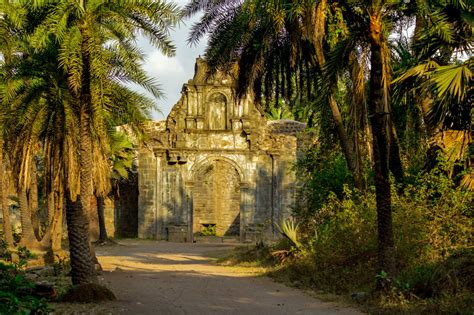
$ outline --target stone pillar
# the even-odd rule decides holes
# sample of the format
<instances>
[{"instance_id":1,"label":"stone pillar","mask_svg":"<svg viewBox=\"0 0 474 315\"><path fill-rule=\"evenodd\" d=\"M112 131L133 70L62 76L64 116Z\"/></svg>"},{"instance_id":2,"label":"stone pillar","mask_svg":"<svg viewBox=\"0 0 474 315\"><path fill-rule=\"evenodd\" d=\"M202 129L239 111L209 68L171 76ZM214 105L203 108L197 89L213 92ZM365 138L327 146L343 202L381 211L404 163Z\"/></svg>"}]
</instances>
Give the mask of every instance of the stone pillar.
<instances>
[{"instance_id":1,"label":"stone pillar","mask_svg":"<svg viewBox=\"0 0 474 315\"><path fill-rule=\"evenodd\" d=\"M255 223L265 225L272 221L271 219L273 203L273 160L270 155L266 154L262 154L258 156L256 175L256 206L257 210L255 214Z\"/></svg>"},{"instance_id":2,"label":"stone pillar","mask_svg":"<svg viewBox=\"0 0 474 315\"><path fill-rule=\"evenodd\" d=\"M281 157L279 163L281 171L282 169L281 176L280 187L281 193L280 202L281 202L280 206L281 208L278 219L280 223L292 215L292 208L295 204L295 200L296 188L295 189L296 178L294 170L291 169L292 162L294 161L294 157L285 155Z\"/></svg>"},{"instance_id":3,"label":"stone pillar","mask_svg":"<svg viewBox=\"0 0 474 315\"><path fill-rule=\"evenodd\" d=\"M279 220L281 211L281 198L282 180L283 178L282 173L285 170L281 168L280 161L280 155L277 153L271 153L272 163L272 200L271 223L271 227L273 236L277 236L278 232L277 224L280 224Z\"/></svg>"},{"instance_id":4,"label":"stone pillar","mask_svg":"<svg viewBox=\"0 0 474 315\"><path fill-rule=\"evenodd\" d=\"M240 211L240 241L243 242L246 240L245 232L247 228L252 222L252 218L253 212L251 208L250 209L251 203L252 197L254 193L248 184L242 182L240 189L241 196Z\"/></svg>"},{"instance_id":5,"label":"stone pillar","mask_svg":"<svg viewBox=\"0 0 474 315\"><path fill-rule=\"evenodd\" d=\"M205 110L204 105L205 107L205 104L203 98L203 92L201 87L197 87L196 90L196 98L197 110L197 114L198 116L202 116L204 114Z\"/></svg>"},{"instance_id":6,"label":"stone pillar","mask_svg":"<svg viewBox=\"0 0 474 315\"><path fill-rule=\"evenodd\" d=\"M139 151L138 162L139 160L138 171L139 198L138 203L138 238L154 238L156 234L156 178L157 173L156 166L156 159L153 152L143 148Z\"/></svg>"},{"instance_id":7,"label":"stone pillar","mask_svg":"<svg viewBox=\"0 0 474 315\"><path fill-rule=\"evenodd\" d=\"M194 182L185 182L185 203L187 215L187 222L188 234L187 241L189 242L193 242L193 210L194 212L193 205L193 190Z\"/></svg>"},{"instance_id":8,"label":"stone pillar","mask_svg":"<svg viewBox=\"0 0 474 315\"><path fill-rule=\"evenodd\" d=\"M156 215L155 220L156 224L155 236L158 239L166 239L166 232L167 212L165 208L164 210L163 203L163 163L166 163L166 151L162 150L155 151L156 163L156 178L155 191Z\"/></svg>"}]
</instances>

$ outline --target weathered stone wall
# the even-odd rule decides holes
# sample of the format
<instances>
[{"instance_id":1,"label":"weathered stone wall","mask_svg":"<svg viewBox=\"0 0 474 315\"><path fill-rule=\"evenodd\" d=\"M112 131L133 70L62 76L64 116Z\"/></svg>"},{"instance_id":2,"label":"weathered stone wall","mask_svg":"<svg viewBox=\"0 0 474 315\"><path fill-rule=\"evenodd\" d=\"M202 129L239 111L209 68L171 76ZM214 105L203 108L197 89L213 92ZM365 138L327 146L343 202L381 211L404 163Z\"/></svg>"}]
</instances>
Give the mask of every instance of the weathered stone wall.
<instances>
[{"instance_id":1,"label":"weathered stone wall","mask_svg":"<svg viewBox=\"0 0 474 315\"><path fill-rule=\"evenodd\" d=\"M139 151L138 158L138 187L140 196L138 203L138 220L139 226L138 233L138 237L143 238L153 238L157 233L156 210L157 203L156 196L156 186L157 182L156 178L157 172L156 159L153 152L149 150L144 149Z\"/></svg>"},{"instance_id":2,"label":"weathered stone wall","mask_svg":"<svg viewBox=\"0 0 474 315\"><path fill-rule=\"evenodd\" d=\"M191 241L194 235L208 224L216 224L218 235L237 234L243 240L259 237L274 238L277 234L276 226L289 215L294 201L294 188L295 178L292 168L298 148L297 134L304 128L304 124L292 121L267 122L252 101L251 94L240 100L234 98L235 81L232 76L220 73L210 76L204 62L198 58L194 78L184 85L181 98L173 108L166 121L150 122L148 126L148 141L139 151L138 182L139 191L138 212L138 236L144 238L168 238Z\"/></svg>"}]
</instances>

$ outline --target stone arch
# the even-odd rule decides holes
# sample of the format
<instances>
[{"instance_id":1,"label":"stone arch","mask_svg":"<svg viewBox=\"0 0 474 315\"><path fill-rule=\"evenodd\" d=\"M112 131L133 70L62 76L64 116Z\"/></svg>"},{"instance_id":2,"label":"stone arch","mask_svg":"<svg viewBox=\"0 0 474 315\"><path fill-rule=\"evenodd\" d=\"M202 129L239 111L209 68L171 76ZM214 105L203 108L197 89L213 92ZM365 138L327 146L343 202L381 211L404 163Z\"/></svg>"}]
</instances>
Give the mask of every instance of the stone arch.
<instances>
[{"instance_id":1,"label":"stone arch","mask_svg":"<svg viewBox=\"0 0 474 315\"><path fill-rule=\"evenodd\" d=\"M207 159L197 167L193 175L194 181L192 188L192 198L193 202L192 215L192 231L194 235L198 235L210 227L215 228L216 236L240 236L241 224L241 193L242 179L238 169L233 165L224 159L219 158Z\"/></svg>"},{"instance_id":2,"label":"stone arch","mask_svg":"<svg viewBox=\"0 0 474 315\"><path fill-rule=\"evenodd\" d=\"M229 164L236 170L239 175L241 185L246 183L246 177L244 172L242 168L238 163L231 159L227 157L221 156L214 156L212 157L206 157L200 160L196 161L192 168L191 169L189 179L190 182L195 182L196 178L196 175L200 170L201 169L207 165L211 164L212 162L217 160L221 160Z\"/></svg>"},{"instance_id":3,"label":"stone arch","mask_svg":"<svg viewBox=\"0 0 474 315\"><path fill-rule=\"evenodd\" d=\"M207 122L209 130L226 130L228 122L228 99L223 93L219 92L215 92L210 95L207 100Z\"/></svg>"}]
</instances>

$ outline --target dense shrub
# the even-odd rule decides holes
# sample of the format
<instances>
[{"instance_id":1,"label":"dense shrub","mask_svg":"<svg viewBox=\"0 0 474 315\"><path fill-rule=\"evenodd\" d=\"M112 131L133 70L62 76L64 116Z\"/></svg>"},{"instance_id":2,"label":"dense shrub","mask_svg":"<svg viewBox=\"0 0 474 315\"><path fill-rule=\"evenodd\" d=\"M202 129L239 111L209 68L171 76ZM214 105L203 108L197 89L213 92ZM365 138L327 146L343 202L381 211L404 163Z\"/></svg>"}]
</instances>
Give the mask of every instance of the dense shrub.
<instances>
[{"instance_id":1,"label":"dense shrub","mask_svg":"<svg viewBox=\"0 0 474 315\"><path fill-rule=\"evenodd\" d=\"M397 265L399 273L394 280L392 301L388 304L386 296L383 305L391 304L399 307L409 300L422 309L443 312L451 309L454 313L465 312L474 301L473 289L474 277L473 223L474 219L473 209L474 193L456 186L441 167L412 178L402 187L393 186L392 193L393 218ZM362 194L344 185L341 193L329 192L325 201L319 208L304 212L297 212L302 228L303 253L270 274L286 282L331 292L345 294L358 291L371 291L374 287L377 270L377 232L375 194L374 187L370 187L366 193Z\"/></svg>"},{"instance_id":2,"label":"dense shrub","mask_svg":"<svg viewBox=\"0 0 474 315\"><path fill-rule=\"evenodd\" d=\"M45 300L38 298L33 295L35 284L26 278L25 277L20 265L0 263L0 314L48 314L50 310Z\"/></svg>"},{"instance_id":3,"label":"dense shrub","mask_svg":"<svg viewBox=\"0 0 474 315\"><path fill-rule=\"evenodd\" d=\"M351 175L348 169L343 155L338 152L323 153L318 148L314 148L307 151L304 156L299 159L296 166L298 177L303 185L300 187L298 199L299 201L294 210L297 216L311 216L326 203L328 199L331 195L335 195L339 197L343 196L344 185L351 185L352 182Z\"/></svg>"}]
</instances>

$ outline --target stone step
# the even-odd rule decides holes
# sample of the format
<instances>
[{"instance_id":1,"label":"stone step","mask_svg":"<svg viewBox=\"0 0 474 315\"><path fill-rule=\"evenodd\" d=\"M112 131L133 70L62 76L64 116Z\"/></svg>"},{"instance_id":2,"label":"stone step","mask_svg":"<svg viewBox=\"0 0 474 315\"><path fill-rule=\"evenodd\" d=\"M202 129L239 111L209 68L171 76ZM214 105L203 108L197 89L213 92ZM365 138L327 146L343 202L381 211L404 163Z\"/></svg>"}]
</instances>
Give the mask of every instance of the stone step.
<instances>
[{"instance_id":1,"label":"stone step","mask_svg":"<svg viewBox=\"0 0 474 315\"><path fill-rule=\"evenodd\" d=\"M194 236L194 238L193 238L195 243L219 243L232 244L236 244L240 242L240 239L237 237L229 237L209 236Z\"/></svg>"}]
</instances>

